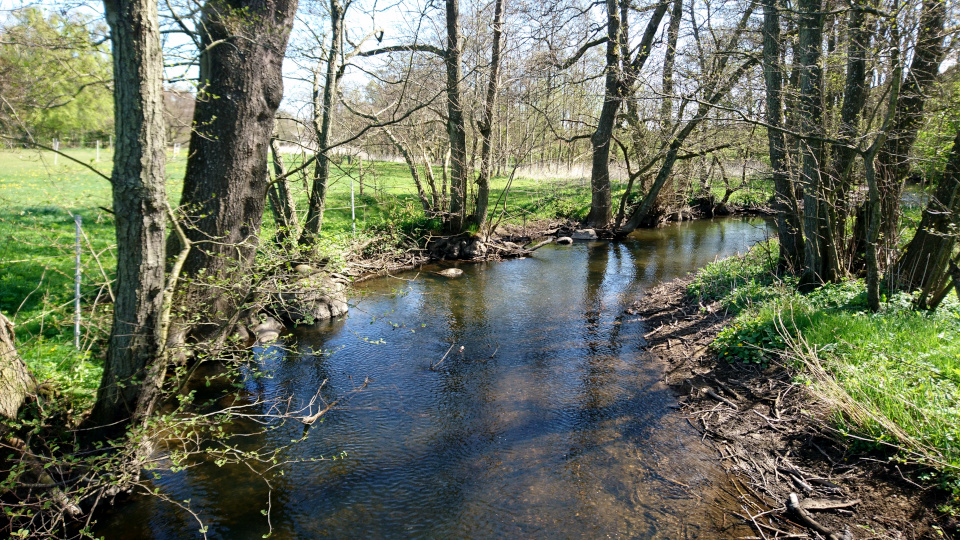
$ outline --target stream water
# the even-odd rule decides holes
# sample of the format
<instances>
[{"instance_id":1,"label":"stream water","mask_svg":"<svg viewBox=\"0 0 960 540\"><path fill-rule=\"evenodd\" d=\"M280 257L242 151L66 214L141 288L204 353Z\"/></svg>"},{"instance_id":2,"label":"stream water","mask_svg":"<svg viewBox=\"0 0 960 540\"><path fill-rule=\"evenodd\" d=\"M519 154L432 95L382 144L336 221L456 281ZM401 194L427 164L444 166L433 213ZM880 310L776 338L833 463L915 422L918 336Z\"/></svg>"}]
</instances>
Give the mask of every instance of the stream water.
<instances>
[{"instance_id":1,"label":"stream water","mask_svg":"<svg viewBox=\"0 0 960 540\"><path fill-rule=\"evenodd\" d=\"M449 279L421 270L358 285L348 318L285 336L282 345L257 350L271 377L248 381L250 394L308 402L325 380L321 394L329 402L370 380L311 427L310 437L284 453L284 459L346 457L288 465L272 482L269 516L274 538L584 538L721 538L750 534L749 529L733 530L723 511L734 504L713 450L700 443L699 435L673 407L677 398L661 383L664 367L643 352L645 325L625 311L651 285L683 275L716 259L742 250L771 234L764 220L728 218L639 231L623 242L579 242L570 247L546 246L525 260L463 265L461 278ZM246 467L203 463L185 472L164 474L154 485L175 501L188 500L215 538L258 538L267 533L268 486ZM199 538L197 522L185 511L153 497L139 497L103 517L95 532L105 538ZM297 422L244 443L256 448L284 445L303 431Z\"/></svg>"}]
</instances>

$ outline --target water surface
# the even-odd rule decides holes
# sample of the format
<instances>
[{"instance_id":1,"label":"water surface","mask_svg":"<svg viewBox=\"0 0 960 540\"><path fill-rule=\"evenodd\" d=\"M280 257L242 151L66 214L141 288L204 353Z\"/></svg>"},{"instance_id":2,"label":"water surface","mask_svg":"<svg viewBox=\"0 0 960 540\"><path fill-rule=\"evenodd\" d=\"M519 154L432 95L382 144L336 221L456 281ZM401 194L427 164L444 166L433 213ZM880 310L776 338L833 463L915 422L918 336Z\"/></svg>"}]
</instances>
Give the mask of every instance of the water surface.
<instances>
[{"instance_id":1,"label":"water surface","mask_svg":"<svg viewBox=\"0 0 960 540\"><path fill-rule=\"evenodd\" d=\"M699 435L673 407L677 398L662 384L663 366L644 353L644 324L626 311L648 286L683 275L715 259L741 251L770 233L762 219L727 219L680 224L636 233L624 242L584 242L568 247L546 246L525 260L461 265L465 275L452 281L423 270L361 284L347 319L287 335L283 345L258 351L272 377L246 383L253 394L307 402L324 382L321 394L329 402L370 380L369 384L311 426L311 437L283 456L288 459L346 457L286 466L284 476L271 478L270 515L274 538L547 538L720 538L750 534L749 529L732 530L723 510L732 504L715 452L700 442ZM204 464L187 472L166 475L155 484L173 500L188 500L215 538L259 538L269 530L264 515L269 492L264 481L244 467ZM103 519L97 533L108 538L198 538L198 525L185 511L152 498L139 498ZM244 443L256 448L285 444L303 428L292 425Z\"/></svg>"}]
</instances>

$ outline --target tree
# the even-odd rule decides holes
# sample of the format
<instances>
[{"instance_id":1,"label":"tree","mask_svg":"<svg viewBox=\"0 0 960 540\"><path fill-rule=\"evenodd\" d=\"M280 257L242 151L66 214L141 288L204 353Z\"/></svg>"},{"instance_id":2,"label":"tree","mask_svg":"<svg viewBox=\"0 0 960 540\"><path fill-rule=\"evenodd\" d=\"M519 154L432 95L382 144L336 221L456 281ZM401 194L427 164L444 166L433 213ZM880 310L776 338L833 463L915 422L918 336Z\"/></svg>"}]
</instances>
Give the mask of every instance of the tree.
<instances>
[{"instance_id":1,"label":"tree","mask_svg":"<svg viewBox=\"0 0 960 540\"><path fill-rule=\"evenodd\" d=\"M960 129L958 129L945 171L927 205L915 234L897 262L896 269L900 286L908 290L921 290L918 304L922 307L935 307L949 290L950 273L948 269L957 241L958 232L957 227L960 222Z\"/></svg>"},{"instance_id":2,"label":"tree","mask_svg":"<svg viewBox=\"0 0 960 540\"><path fill-rule=\"evenodd\" d=\"M337 89L339 67L341 59L343 36L343 20L351 1L342 3L338 0L330 0L329 13L331 29L330 44L326 52L326 72L321 96L319 82L319 64L314 73L313 106L313 123L317 144L315 168L308 208L308 213L300 240L301 244L312 244L321 230L330 170L328 154L334 100Z\"/></svg>"},{"instance_id":3,"label":"tree","mask_svg":"<svg viewBox=\"0 0 960 540\"><path fill-rule=\"evenodd\" d=\"M15 418L22 404L35 385L33 379L26 366L17 353L15 346L15 337L12 323L0 312L0 417ZM0 427L0 434L4 429Z\"/></svg>"},{"instance_id":4,"label":"tree","mask_svg":"<svg viewBox=\"0 0 960 540\"><path fill-rule=\"evenodd\" d=\"M586 221L591 226L606 227L612 218L612 197L609 167L611 142L619 108L625 96L631 92L636 77L649 57L659 25L669 6L668 2L659 2L652 14L636 52L636 56L631 58L630 39L626 23L631 3L623 0L606 0L607 22L605 80L603 105L591 141L593 151L591 174L591 209Z\"/></svg>"},{"instance_id":5,"label":"tree","mask_svg":"<svg viewBox=\"0 0 960 540\"><path fill-rule=\"evenodd\" d=\"M151 0L104 0L104 7L111 34L114 70L114 94L116 143L111 181L117 240L117 275L113 323L103 375L91 419L95 425L106 426L113 425L133 415L142 399L143 384L151 384L149 374L164 346L162 321L165 254L164 241L168 203L165 187L165 148L162 81L163 63L156 2Z\"/></svg>"},{"instance_id":6,"label":"tree","mask_svg":"<svg viewBox=\"0 0 960 540\"><path fill-rule=\"evenodd\" d=\"M268 152L276 115L283 93L281 67L298 0L239 1L209 0L204 5L201 16L199 88L181 202L185 214L186 234L194 245L183 267L186 276L201 277L214 287L199 285L190 288L191 305L204 306L201 318L209 330L215 329L237 309L236 299L222 290L224 279L232 287L242 287L242 277L253 261L263 217L268 185ZM169 252L179 251L180 241L171 236Z\"/></svg>"},{"instance_id":7,"label":"tree","mask_svg":"<svg viewBox=\"0 0 960 540\"><path fill-rule=\"evenodd\" d=\"M504 0L495 0L493 28L493 38L489 76L483 111L479 123L479 132L481 139L481 167L479 176L477 180L477 195L476 212L478 223L481 229L486 225L489 200L489 184L492 173L492 134L494 115L500 84L499 80L503 44Z\"/></svg>"},{"instance_id":8,"label":"tree","mask_svg":"<svg viewBox=\"0 0 960 540\"><path fill-rule=\"evenodd\" d=\"M782 96L783 72L780 62L782 52L780 27L779 10L776 0L763 0L764 21L763 26L763 69L766 92L765 96L768 143L768 152L772 171L779 243L779 264L782 268L797 272L803 268L803 239L798 206L794 184L788 170L785 137L783 130L783 100Z\"/></svg>"},{"instance_id":9,"label":"tree","mask_svg":"<svg viewBox=\"0 0 960 540\"><path fill-rule=\"evenodd\" d=\"M107 133L113 115L110 92L110 59L98 36L104 30L83 17L53 13L46 15L37 8L27 8L13 12L10 25L0 30L0 94L3 98L0 117L8 134L23 137L46 138Z\"/></svg>"},{"instance_id":10,"label":"tree","mask_svg":"<svg viewBox=\"0 0 960 540\"><path fill-rule=\"evenodd\" d=\"M807 286L818 285L826 281L835 281L839 278L838 259L835 240L829 213L830 195L821 167L825 163L823 121L821 52L824 13L821 0L800 0L798 4L799 14L798 61L800 68L800 88L799 101L801 114L800 131L802 136L801 149L802 160L801 181L804 190L803 203L803 219L805 267L801 282Z\"/></svg>"},{"instance_id":11,"label":"tree","mask_svg":"<svg viewBox=\"0 0 960 540\"><path fill-rule=\"evenodd\" d=\"M944 47L946 15L946 0L924 0L922 3L915 44L909 70L902 81L901 97L898 102L893 126L885 144L879 153L877 167L881 204L881 231L887 252L894 249L899 236L898 223L903 183L910 169L911 163L909 154L923 121L924 107L931 87L936 81L940 64L946 51Z\"/></svg>"},{"instance_id":12,"label":"tree","mask_svg":"<svg viewBox=\"0 0 960 540\"><path fill-rule=\"evenodd\" d=\"M467 167L466 136L461 89L461 53L459 0L445 0L445 12L447 40L443 58L446 70L447 126L452 164L450 178L450 215L448 230L457 233L463 231L466 224L467 198Z\"/></svg>"}]
</instances>

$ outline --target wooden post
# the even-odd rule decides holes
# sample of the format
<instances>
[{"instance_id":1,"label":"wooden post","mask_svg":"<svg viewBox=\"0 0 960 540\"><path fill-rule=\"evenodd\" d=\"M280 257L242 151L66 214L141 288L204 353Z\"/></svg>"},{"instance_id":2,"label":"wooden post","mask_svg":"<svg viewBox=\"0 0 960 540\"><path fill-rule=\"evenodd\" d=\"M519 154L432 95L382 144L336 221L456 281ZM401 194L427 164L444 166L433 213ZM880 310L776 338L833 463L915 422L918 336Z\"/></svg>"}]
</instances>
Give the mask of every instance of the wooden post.
<instances>
[{"instance_id":1,"label":"wooden post","mask_svg":"<svg viewBox=\"0 0 960 540\"><path fill-rule=\"evenodd\" d=\"M58 157L59 147L59 139L53 139L52 145L54 150L55 150L54 157L54 165L57 165L58 161Z\"/></svg>"},{"instance_id":2,"label":"wooden post","mask_svg":"<svg viewBox=\"0 0 960 540\"><path fill-rule=\"evenodd\" d=\"M81 296L80 292L81 276L81 216L77 213L74 217L76 234L75 253L75 329L75 346L79 351L80 347L80 331L81 321L80 300Z\"/></svg>"}]
</instances>

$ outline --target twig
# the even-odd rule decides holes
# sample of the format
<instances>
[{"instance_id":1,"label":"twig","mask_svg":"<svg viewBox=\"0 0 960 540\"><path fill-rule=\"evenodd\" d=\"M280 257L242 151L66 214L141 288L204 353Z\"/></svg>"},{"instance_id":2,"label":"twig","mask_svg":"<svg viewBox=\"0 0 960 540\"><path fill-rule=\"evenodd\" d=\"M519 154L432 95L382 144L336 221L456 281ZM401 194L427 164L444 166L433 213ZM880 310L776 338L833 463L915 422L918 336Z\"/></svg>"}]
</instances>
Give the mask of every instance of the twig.
<instances>
[{"instance_id":1,"label":"twig","mask_svg":"<svg viewBox=\"0 0 960 540\"><path fill-rule=\"evenodd\" d=\"M313 424L317 420L338 404L342 400L364 389L369 384L370 379L366 377L363 383L359 388L356 388L330 403L323 409L312 415L301 418L301 421L308 426Z\"/></svg>"},{"instance_id":2,"label":"twig","mask_svg":"<svg viewBox=\"0 0 960 540\"><path fill-rule=\"evenodd\" d=\"M434 372L438 366L443 362L455 345L455 343L451 344L447 351L443 356L437 363L432 365L430 368Z\"/></svg>"}]
</instances>

